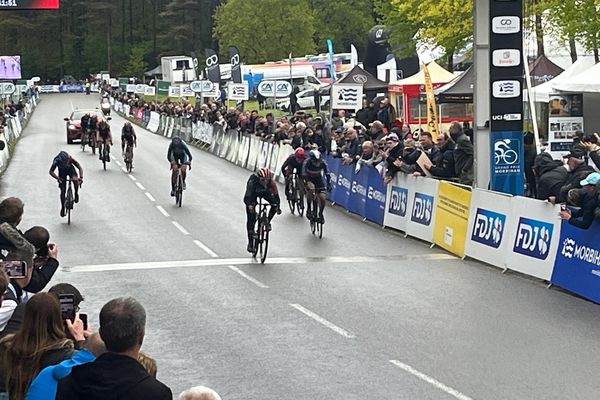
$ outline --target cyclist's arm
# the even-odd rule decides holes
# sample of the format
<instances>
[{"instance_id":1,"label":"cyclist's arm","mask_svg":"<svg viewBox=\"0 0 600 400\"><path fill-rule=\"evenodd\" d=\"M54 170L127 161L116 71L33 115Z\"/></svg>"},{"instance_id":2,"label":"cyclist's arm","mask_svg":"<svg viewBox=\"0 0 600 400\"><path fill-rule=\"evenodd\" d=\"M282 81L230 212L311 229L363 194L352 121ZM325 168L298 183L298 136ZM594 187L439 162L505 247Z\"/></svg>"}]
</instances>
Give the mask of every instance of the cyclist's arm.
<instances>
[{"instance_id":1,"label":"cyclist's arm","mask_svg":"<svg viewBox=\"0 0 600 400\"><path fill-rule=\"evenodd\" d=\"M72 159L72 162L73 164L77 169L79 173L79 177L82 181L83 179L83 169L79 162L74 159Z\"/></svg>"},{"instance_id":2,"label":"cyclist's arm","mask_svg":"<svg viewBox=\"0 0 600 400\"><path fill-rule=\"evenodd\" d=\"M285 173L285 171L288 167L291 162L291 157L288 157L284 162L281 168L281 171L284 175Z\"/></svg>"},{"instance_id":3,"label":"cyclist's arm","mask_svg":"<svg viewBox=\"0 0 600 400\"><path fill-rule=\"evenodd\" d=\"M56 168L58 167L56 163L53 162L50 168L49 173L54 179L59 180L59 176L55 173Z\"/></svg>"},{"instance_id":4,"label":"cyclist's arm","mask_svg":"<svg viewBox=\"0 0 600 400\"><path fill-rule=\"evenodd\" d=\"M171 162L173 158L172 156L172 152L173 144L171 143L168 148L167 155L167 159L170 163Z\"/></svg>"},{"instance_id":5,"label":"cyclist's arm","mask_svg":"<svg viewBox=\"0 0 600 400\"><path fill-rule=\"evenodd\" d=\"M307 179L307 165L309 160L308 159L303 162L302 167L300 172L301 176L303 179Z\"/></svg>"},{"instance_id":6,"label":"cyclist's arm","mask_svg":"<svg viewBox=\"0 0 600 400\"><path fill-rule=\"evenodd\" d=\"M192 156L192 155L187 145L188 144L184 144L186 143L182 141L182 142L184 146L184 150L187 155L189 158L189 162L191 162L193 157Z\"/></svg>"}]
</instances>

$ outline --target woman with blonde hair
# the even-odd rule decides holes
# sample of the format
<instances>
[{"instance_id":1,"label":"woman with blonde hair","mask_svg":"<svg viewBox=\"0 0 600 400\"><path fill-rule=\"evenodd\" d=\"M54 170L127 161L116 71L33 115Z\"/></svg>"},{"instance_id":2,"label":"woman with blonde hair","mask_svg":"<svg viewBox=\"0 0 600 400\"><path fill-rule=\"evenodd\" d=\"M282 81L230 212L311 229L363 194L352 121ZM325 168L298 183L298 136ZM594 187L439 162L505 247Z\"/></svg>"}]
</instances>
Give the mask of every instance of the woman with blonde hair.
<instances>
[{"instance_id":1,"label":"woman with blonde hair","mask_svg":"<svg viewBox=\"0 0 600 400\"><path fill-rule=\"evenodd\" d=\"M35 376L45 367L56 364L72 356L75 351L73 341L67 338L65 331L58 299L55 295L48 293L37 293L27 302L23 322L19 330L14 334L8 335L0 341L0 377L7 393L0 393L0 399L22 400ZM67 320L68 330L78 343L84 340L83 331L83 323L76 317L74 324Z\"/></svg>"}]
</instances>

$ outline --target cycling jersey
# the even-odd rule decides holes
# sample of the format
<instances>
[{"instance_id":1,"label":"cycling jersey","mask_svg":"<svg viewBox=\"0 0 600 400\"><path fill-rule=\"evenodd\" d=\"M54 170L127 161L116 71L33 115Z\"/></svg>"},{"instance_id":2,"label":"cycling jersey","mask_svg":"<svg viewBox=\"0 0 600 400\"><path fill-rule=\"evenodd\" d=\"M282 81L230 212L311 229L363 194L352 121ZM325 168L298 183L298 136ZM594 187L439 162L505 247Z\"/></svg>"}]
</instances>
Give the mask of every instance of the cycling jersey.
<instances>
[{"instance_id":1,"label":"cycling jersey","mask_svg":"<svg viewBox=\"0 0 600 400\"><path fill-rule=\"evenodd\" d=\"M125 141L128 145L132 146L133 144L133 127L131 126L124 126L122 129L121 140Z\"/></svg>"},{"instance_id":2,"label":"cycling jersey","mask_svg":"<svg viewBox=\"0 0 600 400\"><path fill-rule=\"evenodd\" d=\"M293 173L294 171L299 174L301 174L302 170L302 166L305 159L298 160L298 158L293 154L286 159L281 168L281 171L284 175L289 172L289 173Z\"/></svg>"},{"instance_id":3,"label":"cycling jersey","mask_svg":"<svg viewBox=\"0 0 600 400\"><path fill-rule=\"evenodd\" d=\"M266 187L261 184L260 179L256 174L252 174L249 178L247 182L246 192L244 196L244 203L249 204L256 204L258 198L263 198L271 204L275 204L279 205L280 202L277 185L273 180L270 180L268 185Z\"/></svg>"},{"instance_id":4,"label":"cycling jersey","mask_svg":"<svg viewBox=\"0 0 600 400\"><path fill-rule=\"evenodd\" d=\"M58 168L58 172L59 178L64 179L69 176L70 177L75 178L78 176L74 166L79 164L70 156L65 156L57 155L53 160L50 171L53 171Z\"/></svg>"},{"instance_id":5,"label":"cycling jersey","mask_svg":"<svg viewBox=\"0 0 600 400\"><path fill-rule=\"evenodd\" d=\"M167 159L171 162L176 162L180 164L184 164L188 162L188 158L192 162L192 156L190 151L188 147L183 140L177 141L172 141L168 149L167 155Z\"/></svg>"},{"instance_id":6,"label":"cycling jersey","mask_svg":"<svg viewBox=\"0 0 600 400\"><path fill-rule=\"evenodd\" d=\"M98 127L99 135L102 140L105 141L109 138L110 134L110 125L109 127L107 123L106 125Z\"/></svg>"},{"instance_id":7,"label":"cycling jersey","mask_svg":"<svg viewBox=\"0 0 600 400\"><path fill-rule=\"evenodd\" d=\"M325 182L322 175L324 175L328 186L330 182L330 177L328 168L327 163L322 159L318 165L310 158L305 160L302 167L302 177L308 181L313 183L317 189L321 189L325 188Z\"/></svg>"}]
</instances>

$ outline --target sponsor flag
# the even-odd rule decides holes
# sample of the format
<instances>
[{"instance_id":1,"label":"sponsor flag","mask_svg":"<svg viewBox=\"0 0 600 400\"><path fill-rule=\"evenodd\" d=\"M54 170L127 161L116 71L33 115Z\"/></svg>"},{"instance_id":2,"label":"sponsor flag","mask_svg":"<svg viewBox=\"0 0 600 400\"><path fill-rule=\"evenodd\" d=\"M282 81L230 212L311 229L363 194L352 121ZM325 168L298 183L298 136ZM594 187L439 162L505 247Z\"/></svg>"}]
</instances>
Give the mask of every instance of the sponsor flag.
<instances>
[{"instance_id":1,"label":"sponsor flag","mask_svg":"<svg viewBox=\"0 0 600 400\"><path fill-rule=\"evenodd\" d=\"M231 69L231 79L233 83L242 83L241 69L239 51L236 46L229 46L229 50Z\"/></svg>"},{"instance_id":2,"label":"sponsor flag","mask_svg":"<svg viewBox=\"0 0 600 400\"><path fill-rule=\"evenodd\" d=\"M351 46L351 68L353 68L358 65L359 60L358 57L358 53L356 48L352 43Z\"/></svg>"},{"instance_id":3,"label":"sponsor flag","mask_svg":"<svg viewBox=\"0 0 600 400\"><path fill-rule=\"evenodd\" d=\"M331 78L334 82L336 79L335 69L334 60L333 43L331 39L327 39L327 43L328 51L330 62L330 68Z\"/></svg>"},{"instance_id":4,"label":"sponsor flag","mask_svg":"<svg viewBox=\"0 0 600 400\"><path fill-rule=\"evenodd\" d=\"M216 52L212 49L206 48L205 50L206 62L205 60L208 80L214 83L220 83L220 69L218 56Z\"/></svg>"},{"instance_id":5,"label":"sponsor flag","mask_svg":"<svg viewBox=\"0 0 600 400\"><path fill-rule=\"evenodd\" d=\"M437 136L439 132L439 123L434 92L433 93L433 88L430 75L426 64L423 64L422 68L424 73L427 104L427 126L429 131L434 139L434 143L437 139Z\"/></svg>"},{"instance_id":6,"label":"sponsor flag","mask_svg":"<svg viewBox=\"0 0 600 400\"><path fill-rule=\"evenodd\" d=\"M193 50L191 53L191 58L192 56L194 67L196 77L197 76L199 75L198 66L199 68L199 63L198 58L195 52Z\"/></svg>"}]
</instances>

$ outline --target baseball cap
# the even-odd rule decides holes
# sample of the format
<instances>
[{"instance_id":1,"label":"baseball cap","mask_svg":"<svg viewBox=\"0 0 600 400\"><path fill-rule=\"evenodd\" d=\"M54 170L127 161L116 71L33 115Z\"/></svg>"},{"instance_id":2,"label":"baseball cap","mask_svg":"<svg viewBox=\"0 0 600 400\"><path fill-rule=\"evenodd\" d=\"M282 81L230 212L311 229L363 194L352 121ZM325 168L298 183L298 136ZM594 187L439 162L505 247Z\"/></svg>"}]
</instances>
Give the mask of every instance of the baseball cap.
<instances>
[{"instance_id":1,"label":"baseball cap","mask_svg":"<svg viewBox=\"0 0 600 400\"><path fill-rule=\"evenodd\" d=\"M339 127L335 130L336 133L340 133L344 132L344 127L341 126Z\"/></svg>"},{"instance_id":2,"label":"baseball cap","mask_svg":"<svg viewBox=\"0 0 600 400\"><path fill-rule=\"evenodd\" d=\"M563 158L574 158L582 160L586 157L586 152L582 149L578 147L573 147L568 154L563 156Z\"/></svg>"},{"instance_id":3,"label":"baseball cap","mask_svg":"<svg viewBox=\"0 0 600 400\"><path fill-rule=\"evenodd\" d=\"M600 173L596 172L589 174L586 178L580 181L580 185L583 186L590 185L594 185L598 184L599 181L600 183Z\"/></svg>"},{"instance_id":4,"label":"baseball cap","mask_svg":"<svg viewBox=\"0 0 600 400\"><path fill-rule=\"evenodd\" d=\"M392 140L393 141L399 141L398 136L394 133L389 133L385 138L386 141Z\"/></svg>"}]
</instances>

